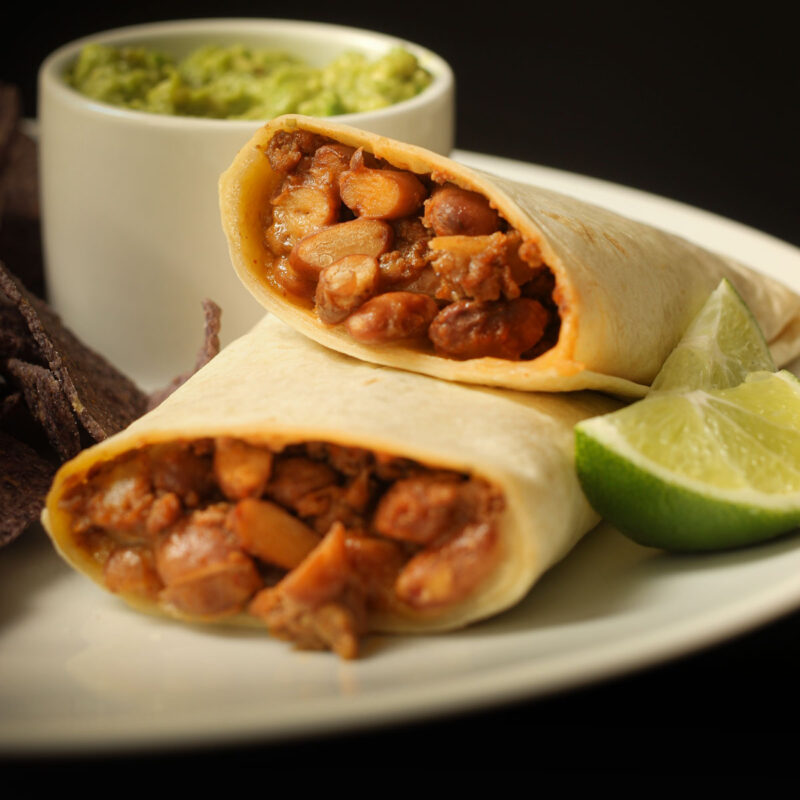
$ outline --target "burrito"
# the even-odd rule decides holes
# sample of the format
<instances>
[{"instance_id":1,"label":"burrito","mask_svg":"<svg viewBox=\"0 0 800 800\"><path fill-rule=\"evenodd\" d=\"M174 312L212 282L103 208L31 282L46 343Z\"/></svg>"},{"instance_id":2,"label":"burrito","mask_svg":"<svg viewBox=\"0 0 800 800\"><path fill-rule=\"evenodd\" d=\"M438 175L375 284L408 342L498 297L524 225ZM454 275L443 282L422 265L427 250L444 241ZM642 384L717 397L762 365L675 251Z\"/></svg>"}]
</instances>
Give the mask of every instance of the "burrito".
<instances>
[{"instance_id":1,"label":"burrito","mask_svg":"<svg viewBox=\"0 0 800 800\"><path fill-rule=\"evenodd\" d=\"M120 433L84 451L60 468L48 496L42 522L60 553L72 566L138 609L189 621L258 625L304 649L331 649L346 659L357 656L361 639L371 631L423 633L453 629L495 614L517 603L546 569L563 557L598 520L583 496L572 465L573 425L581 419L618 408L619 400L588 392L569 395L526 393L461 385L358 361L326 349L268 315L250 333L230 345L161 404Z\"/></svg>"},{"instance_id":2,"label":"burrito","mask_svg":"<svg viewBox=\"0 0 800 800\"><path fill-rule=\"evenodd\" d=\"M781 284L679 237L561 194L482 173L425 150L335 123L288 115L269 122L244 146L220 181L221 214L233 264L244 285L264 307L313 340L358 358L451 380L529 391L602 390L632 397L641 396L693 317L724 276L732 282L757 317L779 365L800 354L800 299Z\"/></svg>"}]
</instances>

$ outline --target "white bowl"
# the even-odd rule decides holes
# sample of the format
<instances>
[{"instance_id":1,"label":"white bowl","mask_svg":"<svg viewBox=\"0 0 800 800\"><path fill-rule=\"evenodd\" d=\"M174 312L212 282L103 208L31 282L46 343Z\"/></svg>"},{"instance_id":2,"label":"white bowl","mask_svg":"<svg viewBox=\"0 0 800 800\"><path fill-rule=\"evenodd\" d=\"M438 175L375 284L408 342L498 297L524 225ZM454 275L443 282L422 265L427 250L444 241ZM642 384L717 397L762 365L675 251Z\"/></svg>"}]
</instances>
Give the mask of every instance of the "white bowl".
<instances>
[{"instance_id":1,"label":"white bowl","mask_svg":"<svg viewBox=\"0 0 800 800\"><path fill-rule=\"evenodd\" d=\"M55 51L43 62L39 74L40 151L44 246L49 300L74 332L146 388L158 387L192 366L202 338L202 299L211 298L223 308L222 339L225 344L248 330L264 312L239 283L231 267L218 213L217 179L262 122L179 117L125 110L86 98L63 82L62 74L86 43L143 44L181 56L206 43L235 44L286 50L320 66L345 51L357 51L375 59L397 44L412 52L435 77L431 85L414 98L380 110L336 116L336 120L447 154L453 146L454 82L451 69L439 56L417 45L382 34L322 23L263 19L216 19L166 22L121 28L72 42Z\"/></svg>"}]
</instances>

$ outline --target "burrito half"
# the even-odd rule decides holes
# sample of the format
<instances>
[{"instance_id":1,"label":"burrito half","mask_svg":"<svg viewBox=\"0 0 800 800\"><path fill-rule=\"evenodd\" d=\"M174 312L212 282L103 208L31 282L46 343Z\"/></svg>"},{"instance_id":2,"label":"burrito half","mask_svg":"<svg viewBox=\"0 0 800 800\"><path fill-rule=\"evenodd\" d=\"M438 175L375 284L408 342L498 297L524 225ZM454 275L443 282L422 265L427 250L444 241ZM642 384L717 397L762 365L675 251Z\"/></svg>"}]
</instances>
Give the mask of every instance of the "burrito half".
<instances>
[{"instance_id":1,"label":"burrito half","mask_svg":"<svg viewBox=\"0 0 800 800\"><path fill-rule=\"evenodd\" d=\"M573 425L585 417L614 409L620 403L600 394L553 395L473 388L354 360L320 347L268 315L252 332L229 346L161 405L120 433L85 451L59 469L42 520L60 553L76 568L138 609L194 621L254 624L303 648L329 648L347 658L357 655L359 639L369 631L428 632L455 628L500 612L522 599L541 573L565 555L598 520L581 493L572 465Z\"/></svg>"},{"instance_id":2,"label":"burrito half","mask_svg":"<svg viewBox=\"0 0 800 800\"><path fill-rule=\"evenodd\" d=\"M422 149L331 122L289 115L274 120L255 133L220 179L221 213L234 267L247 288L263 306L306 335L331 348L362 359L451 380L526 390L555 391L591 388L641 397L683 332L723 276L731 281L756 315L779 365L800 354L800 298L776 282L678 237L555 192L484 174Z\"/></svg>"}]
</instances>

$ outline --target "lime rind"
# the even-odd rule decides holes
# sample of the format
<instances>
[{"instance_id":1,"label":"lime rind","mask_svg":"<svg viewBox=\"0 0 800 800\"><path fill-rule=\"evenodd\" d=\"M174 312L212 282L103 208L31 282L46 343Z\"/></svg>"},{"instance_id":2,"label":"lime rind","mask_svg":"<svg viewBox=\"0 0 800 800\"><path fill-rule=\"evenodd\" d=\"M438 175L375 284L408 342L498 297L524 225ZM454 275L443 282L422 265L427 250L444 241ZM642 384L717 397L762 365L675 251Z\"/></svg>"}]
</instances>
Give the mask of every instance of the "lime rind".
<instances>
[{"instance_id":1,"label":"lime rind","mask_svg":"<svg viewBox=\"0 0 800 800\"><path fill-rule=\"evenodd\" d=\"M739 385L750 373L763 370L774 372L776 368L767 343L755 317L728 279L722 279L662 366L651 387L650 394L668 391L677 393L698 389L713 389Z\"/></svg>"},{"instance_id":2,"label":"lime rind","mask_svg":"<svg viewBox=\"0 0 800 800\"><path fill-rule=\"evenodd\" d=\"M653 472L640 468L633 462L579 430L576 437L576 457L579 464L590 462L599 466L588 475L579 473L584 493L593 508L625 535L642 545L675 551L700 552L734 548L769 540L800 524L800 497L796 497L796 505L786 509L760 508L737 499L717 499L675 483L665 483ZM612 491L602 478L604 474L613 475Z\"/></svg>"},{"instance_id":3,"label":"lime rind","mask_svg":"<svg viewBox=\"0 0 800 800\"><path fill-rule=\"evenodd\" d=\"M613 413L588 420L576 426L576 466L583 490L593 508L625 534L641 544L673 550L713 550L735 547L772 538L800 525L800 382L789 372L755 373L737 387L672 395L657 395Z\"/></svg>"},{"instance_id":4,"label":"lime rind","mask_svg":"<svg viewBox=\"0 0 800 800\"><path fill-rule=\"evenodd\" d=\"M661 369L645 399L613 413L587 420L576 426L576 467L583 490L594 509L630 538L644 545L679 551L701 551L725 549L765 541L800 525L800 382L788 371L777 372L769 348L757 321L729 281L723 280L707 301Z\"/></svg>"}]
</instances>

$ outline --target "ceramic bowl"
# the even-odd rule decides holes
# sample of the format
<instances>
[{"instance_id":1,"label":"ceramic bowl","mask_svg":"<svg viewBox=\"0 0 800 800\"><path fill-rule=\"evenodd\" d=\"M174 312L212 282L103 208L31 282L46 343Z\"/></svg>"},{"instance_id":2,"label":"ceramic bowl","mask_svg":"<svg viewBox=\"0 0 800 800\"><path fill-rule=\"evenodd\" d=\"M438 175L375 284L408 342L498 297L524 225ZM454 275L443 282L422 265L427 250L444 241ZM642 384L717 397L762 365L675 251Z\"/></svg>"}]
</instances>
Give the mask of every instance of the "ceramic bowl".
<instances>
[{"instance_id":1,"label":"ceramic bowl","mask_svg":"<svg viewBox=\"0 0 800 800\"><path fill-rule=\"evenodd\" d=\"M61 75L86 43L144 44L180 57L205 43L238 44L289 51L313 64L324 65L344 51L360 51L373 60L397 44L413 52L434 77L433 83L415 98L375 111L336 116L339 121L448 154L453 144L454 84L451 68L437 55L412 43L378 33L322 23L264 19L215 19L180 21L134 26L101 33L63 46L44 60L39 73L39 121L43 230L49 301L79 336L146 388L157 388L192 366L203 332L202 299L209 298L221 305L223 345L247 331L264 313L239 283L231 266L218 212L217 179L262 122L168 116L121 109L84 97L65 83Z\"/></svg>"}]
</instances>

